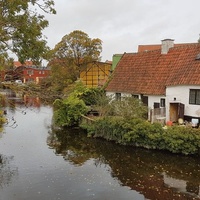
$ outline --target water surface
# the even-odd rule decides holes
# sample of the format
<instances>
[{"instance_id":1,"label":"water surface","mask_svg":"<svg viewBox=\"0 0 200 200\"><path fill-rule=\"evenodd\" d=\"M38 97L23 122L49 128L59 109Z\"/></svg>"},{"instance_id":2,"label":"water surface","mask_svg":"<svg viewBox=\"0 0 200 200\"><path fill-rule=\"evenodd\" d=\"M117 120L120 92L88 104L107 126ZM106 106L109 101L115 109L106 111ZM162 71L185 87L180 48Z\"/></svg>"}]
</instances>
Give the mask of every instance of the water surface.
<instances>
[{"instance_id":1,"label":"water surface","mask_svg":"<svg viewBox=\"0 0 200 200\"><path fill-rule=\"evenodd\" d=\"M63 130L54 130L51 128L52 116L52 107L41 105L38 99L30 99L26 102L17 98L10 98L6 116L8 120L4 132L0 134L0 200L61 200L76 200L80 199L85 200L134 200L140 200L149 199L153 200L178 199L200 199L199 193L200 175L200 163L199 158L175 155L165 152L159 152L120 146L100 139L88 138L85 133L77 129Z\"/></svg>"}]
</instances>

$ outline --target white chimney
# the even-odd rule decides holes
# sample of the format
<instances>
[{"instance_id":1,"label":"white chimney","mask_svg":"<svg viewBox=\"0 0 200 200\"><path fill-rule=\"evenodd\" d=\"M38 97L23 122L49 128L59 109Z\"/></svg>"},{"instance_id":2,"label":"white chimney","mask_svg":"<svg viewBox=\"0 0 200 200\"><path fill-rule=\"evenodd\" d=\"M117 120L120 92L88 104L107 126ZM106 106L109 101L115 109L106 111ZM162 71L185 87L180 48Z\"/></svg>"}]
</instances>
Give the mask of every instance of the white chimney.
<instances>
[{"instance_id":1,"label":"white chimney","mask_svg":"<svg viewBox=\"0 0 200 200\"><path fill-rule=\"evenodd\" d=\"M174 40L172 39L165 39L163 40L162 41L161 50L161 54L167 54L170 48L174 47Z\"/></svg>"}]
</instances>

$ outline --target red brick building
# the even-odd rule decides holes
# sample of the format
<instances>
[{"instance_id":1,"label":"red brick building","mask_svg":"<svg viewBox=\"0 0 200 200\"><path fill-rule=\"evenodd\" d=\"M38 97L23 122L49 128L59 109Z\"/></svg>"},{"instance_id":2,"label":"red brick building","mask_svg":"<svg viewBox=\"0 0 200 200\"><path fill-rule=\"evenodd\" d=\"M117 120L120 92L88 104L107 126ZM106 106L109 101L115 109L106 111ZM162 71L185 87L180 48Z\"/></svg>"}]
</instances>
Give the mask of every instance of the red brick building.
<instances>
[{"instance_id":1,"label":"red brick building","mask_svg":"<svg viewBox=\"0 0 200 200\"><path fill-rule=\"evenodd\" d=\"M41 68L36 68L30 67L26 67L23 71L23 82L28 82L32 81L38 83L39 83L41 79L48 77L50 74L50 69L44 68L45 67Z\"/></svg>"},{"instance_id":2,"label":"red brick building","mask_svg":"<svg viewBox=\"0 0 200 200\"><path fill-rule=\"evenodd\" d=\"M3 73L1 74L2 78L2 81L11 81L20 80L24 83L31 82L39 83L41 79L45 78L49 76L51 72L50 68L46 67L38 67L34 65L33 65L32 61L27 61L23 64L22 64L18 61L14 61L13 65L13 69L5 71L3 75Z\"/></svg>"}]
</instances>

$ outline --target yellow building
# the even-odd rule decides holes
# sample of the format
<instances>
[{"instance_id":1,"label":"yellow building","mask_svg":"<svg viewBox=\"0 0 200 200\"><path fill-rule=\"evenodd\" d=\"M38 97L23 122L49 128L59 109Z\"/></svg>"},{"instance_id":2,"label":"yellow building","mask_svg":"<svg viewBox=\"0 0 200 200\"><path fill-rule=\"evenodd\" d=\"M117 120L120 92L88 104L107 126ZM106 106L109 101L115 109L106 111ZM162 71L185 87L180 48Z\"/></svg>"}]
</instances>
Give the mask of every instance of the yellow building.
<instances>
[{"instance_id":1,"label":"yellow building","mask_svg":"<svg viewBox=\"0 0 200 200\"><path fill-rule=\"evenodd\" d=\"M87 68L80 73L80 78L84 85L85 84L87 87L92 88L99 87L103 86L108 79L109 76L111 72L112 63L110 62L95 62L88 64Z\"/></svg>"}]
</instances>

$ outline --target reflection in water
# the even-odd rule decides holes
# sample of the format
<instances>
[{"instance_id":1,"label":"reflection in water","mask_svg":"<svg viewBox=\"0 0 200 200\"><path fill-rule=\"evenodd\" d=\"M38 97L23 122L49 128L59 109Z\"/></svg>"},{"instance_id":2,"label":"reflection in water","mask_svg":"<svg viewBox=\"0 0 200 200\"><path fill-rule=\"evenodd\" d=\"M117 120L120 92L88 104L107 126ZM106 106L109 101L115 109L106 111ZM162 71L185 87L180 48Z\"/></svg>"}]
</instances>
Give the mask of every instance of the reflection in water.
<instances>
[{"instance_id":1,"label":"reflection in water","mask_svg":"<svg viewBox=\"0 0 200 200\"><path fill-rule=\"evenodd\" d=\"M2 155L0 155L0 187L3 188L5 186L9 185L11 183L12 179L13 178L17 176L18 174L18 169L16 167L12 167L11 162L14 158L12 157L6 157Z\"/></svg>"},{"instance_id":2,"label":"reflection in water","mask_svg":"<svg viewBox=\"0 0 200 200\"><path fill-rule=\"evenodd\" d=\"M26 95L22 95L18 96L15 92L9 89L7 89L3 91L4 97L2 95L1 102L2 107L6 108L7 110L3 111L5 112L5 114L9 113L13 115L9 115L11 116L6 115L6 121L5 126L13 128L16 128L18 125L14 117L12 116L17 112L18 112L24 115L26 115L28 110L29 111L39 112L40 110L41 103L39 97L31 97Z\"/></svg>"},{"instance_id":3,"label":"reflection in water","mask_svg":"<svg viewBox=\"0 0 200 200\"><path fill-rule=\"evenodd\" d=\"M145 198L154 200L157 199L161 200L172 199L200 199L199 187L200 183L200 161L196 158L169 154L165 152L159 152L120 146L100 139L87 138L86 135L77 129L73 129L69 130L53 130L50 134L47 142L50 147L55 149L56 154L62 155L65 160L72 163L74 165L79 166L83 165L87 161L93 159L95 165L109 165L111 175L120 182L122 186L127 186L133 190L137 191L145 196Z\"/></svg>"},{"instance_id":4,"label":"reflection in water","mask_svg":"<svg viewBox=\"0 0 200 200\"><path fill-rule=\"evenodd\" d=\"M89 138L82 132L78 129L64 130L50 130L46 143L47 132L49 129L52 110L46 107L39 107L40 103L37 99L28 98L24 99L20 99L10 94L5 104L8 111L6 116L8 120L6 127L9 131L1 140L1 144L0 167L0 199L18 200L29 199L33 200L38 199L46 200L54 199L137 199L164 200L173 199L181 200L200 199L199 189L200 181L200 163L199 158L174 155L163 152L152 151L136 148L120 146L115 144L101 139ZM16 177L18 181L13 181ZM22 192L22 188L27 188L23 191Z\"/></svg>"}]
</instances>

